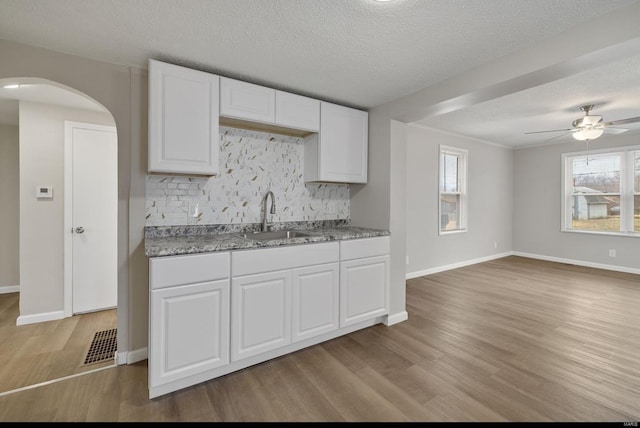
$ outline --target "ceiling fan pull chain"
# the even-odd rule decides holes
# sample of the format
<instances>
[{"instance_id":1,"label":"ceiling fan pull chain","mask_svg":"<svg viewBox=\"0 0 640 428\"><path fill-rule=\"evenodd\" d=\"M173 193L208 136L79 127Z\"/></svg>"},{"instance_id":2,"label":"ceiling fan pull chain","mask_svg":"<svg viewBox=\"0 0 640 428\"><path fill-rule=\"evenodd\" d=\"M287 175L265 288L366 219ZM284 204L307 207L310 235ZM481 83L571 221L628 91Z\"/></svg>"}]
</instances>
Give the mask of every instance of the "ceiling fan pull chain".
<instances>
[{"instance_id":1,"label":"ceiling fan pull chain","mask_svg":"<svg viewBox=\"0 0 640 428\"><path fill-rule=\"evenodd\" d=\"M587 149L586 161L586 165L589 165L589 141L591 140L587 139L586 141Z\"/></svg>"}]
</instances>

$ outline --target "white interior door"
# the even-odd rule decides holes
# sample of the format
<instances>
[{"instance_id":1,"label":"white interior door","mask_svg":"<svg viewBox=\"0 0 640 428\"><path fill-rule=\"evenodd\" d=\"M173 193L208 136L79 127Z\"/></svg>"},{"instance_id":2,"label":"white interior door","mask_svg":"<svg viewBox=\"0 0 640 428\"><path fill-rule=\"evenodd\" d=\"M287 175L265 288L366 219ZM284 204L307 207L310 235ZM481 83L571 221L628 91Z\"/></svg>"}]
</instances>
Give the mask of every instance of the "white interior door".
<instances>
[{"instance_id":1,"label":"white interior door","mask_svg":"<svg viewBox=\"0 0 640 428\"><path fill-rule=\"evenodd\" d=\"M65 233L70 233L72 250L64 255L71 258L70 264L72 308L72 314L89 312L117 307L117 133L114 127L74 122L66 122L66 143L67 154L66 161L70 161L65 168L66 173L71 175L71 183L66 182L65 190L70 192L71 215L66 214L72 225Z\"/></svg>"}]
</instances>

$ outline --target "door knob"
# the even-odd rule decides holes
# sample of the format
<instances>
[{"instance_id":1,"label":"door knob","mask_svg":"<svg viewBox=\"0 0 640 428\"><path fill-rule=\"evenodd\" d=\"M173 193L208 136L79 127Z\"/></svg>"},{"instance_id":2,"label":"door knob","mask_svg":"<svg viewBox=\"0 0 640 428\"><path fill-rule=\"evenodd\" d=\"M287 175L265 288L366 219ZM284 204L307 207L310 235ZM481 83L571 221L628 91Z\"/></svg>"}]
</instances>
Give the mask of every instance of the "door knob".
<instances>
[{"instance_id":1,"label":"door knob","mask_svg":"<svg viewBox=\"0 0 640 428\"><path fill-rule=\"evenodd\" d=\"M84 228L80 226L81 227L76 227L74 230L75 232L80 234L84 232Z\"/></svg>"}]
</instances>

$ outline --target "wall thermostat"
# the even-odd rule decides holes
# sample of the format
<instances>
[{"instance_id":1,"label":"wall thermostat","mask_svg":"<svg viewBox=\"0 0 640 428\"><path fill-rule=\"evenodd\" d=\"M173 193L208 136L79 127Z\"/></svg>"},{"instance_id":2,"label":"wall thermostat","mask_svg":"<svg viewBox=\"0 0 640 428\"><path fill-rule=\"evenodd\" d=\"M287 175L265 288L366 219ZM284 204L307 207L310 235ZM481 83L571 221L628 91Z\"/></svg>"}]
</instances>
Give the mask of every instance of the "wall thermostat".
<instances>
[{"instance_id":1,"label":"wall thermostat","mask_svg":"<svg viewBox=\"0 0 640 428\"><path fill-rule=\"evenodd\" d=\"M36 197L39 198L52 198L53 196L53 188L50 186L37 186L36 191Z\"/></svg>"}]
</instances>

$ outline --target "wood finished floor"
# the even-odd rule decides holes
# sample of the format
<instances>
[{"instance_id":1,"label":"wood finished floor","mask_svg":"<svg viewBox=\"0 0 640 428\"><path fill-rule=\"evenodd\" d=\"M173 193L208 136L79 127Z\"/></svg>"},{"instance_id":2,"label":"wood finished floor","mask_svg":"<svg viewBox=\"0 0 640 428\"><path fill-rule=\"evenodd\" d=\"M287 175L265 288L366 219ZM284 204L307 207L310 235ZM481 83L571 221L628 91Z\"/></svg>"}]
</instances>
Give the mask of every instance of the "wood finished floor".
<instances>
[{"instance_id":1,"label":"wood finished floor","mask_svg":"<svg viewBox=\"0 0 640 428\"><path fill-rule=\"evenodd\" d=\"M408 320L390 327L379 325L152 400L148 399L146 362L108 369L61 382L0 397L0 421L448 421L639 421L640 413L640 276L515 257L509 257L406 281Z\"/></svg>"},{"instance_id":2,"label":"wood finished floor","mask_svg":"<svg viewBox=\"0 0 640 428\"><path fill-rule=\"evenodd\" d=\"M91 342L96 332L117 327L116 309L84 314L58 320L20 326L16 326L16 320L19 314L19 293L0 294L0 393L115 364L111 361L83 365Z\"/></svg>"}]
</instances>

